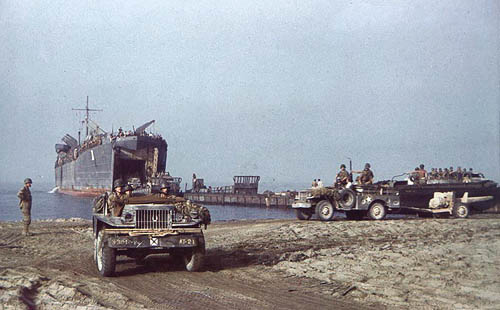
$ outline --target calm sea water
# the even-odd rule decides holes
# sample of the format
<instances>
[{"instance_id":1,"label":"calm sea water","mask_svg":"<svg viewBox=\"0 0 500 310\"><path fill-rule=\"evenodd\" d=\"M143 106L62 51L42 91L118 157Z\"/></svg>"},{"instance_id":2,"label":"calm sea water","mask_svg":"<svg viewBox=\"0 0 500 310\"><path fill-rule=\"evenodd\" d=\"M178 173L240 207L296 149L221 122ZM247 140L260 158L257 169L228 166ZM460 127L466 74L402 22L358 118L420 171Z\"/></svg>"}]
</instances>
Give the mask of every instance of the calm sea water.
<instances>
[{"instance_id":1,"label":"calm sea water","mask_svg":"<svg viewBox=\"0 0 500 310\"><path fill-rule=\"evenodd\" d=\"M33 220L40 219L71 218L75 217L87 219L91 219L92 202L94 198L84 198L74 197L57 193L48 193L54 187L48 184L33 184L31 190L33 199L32 216ZM293 210L286 208L272 208L248 206L206 205L210 212L213 221L252 219L281 219L296 218ZM19 201L16 195L19 190L24 184L2 184L0 187L0 221L20 221L22 217L18 204Z\"/></svg>"}]
</instances>

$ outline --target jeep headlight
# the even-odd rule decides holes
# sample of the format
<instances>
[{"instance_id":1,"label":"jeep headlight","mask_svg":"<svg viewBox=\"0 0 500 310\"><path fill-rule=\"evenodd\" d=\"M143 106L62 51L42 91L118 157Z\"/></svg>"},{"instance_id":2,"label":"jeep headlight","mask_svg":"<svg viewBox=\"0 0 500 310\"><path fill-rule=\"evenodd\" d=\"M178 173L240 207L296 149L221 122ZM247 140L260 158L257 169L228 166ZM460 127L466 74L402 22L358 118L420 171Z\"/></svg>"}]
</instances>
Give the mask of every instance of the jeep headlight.
<instances>
[{"instance_id":1,"label":"jeep headlight","mask_svg":"<svg viewBox=\"0 0 500 310\"><path fill-rule=\"evenodd\" d=\"M123 218L125 222L133 222L134 218L134 214L130 212L126 212L123 214Z\"/></svg>"},{"instance_id":2,"label":"jeep headlight","mask_svg":"<svg viewBox=\"0 0 500 310\"><path fill-rule=\"evenodd\" d=\"M174 222L183 222L184 217L182 213L180 212L175 212L174 218Z\"/></svg>"}]
</instances>

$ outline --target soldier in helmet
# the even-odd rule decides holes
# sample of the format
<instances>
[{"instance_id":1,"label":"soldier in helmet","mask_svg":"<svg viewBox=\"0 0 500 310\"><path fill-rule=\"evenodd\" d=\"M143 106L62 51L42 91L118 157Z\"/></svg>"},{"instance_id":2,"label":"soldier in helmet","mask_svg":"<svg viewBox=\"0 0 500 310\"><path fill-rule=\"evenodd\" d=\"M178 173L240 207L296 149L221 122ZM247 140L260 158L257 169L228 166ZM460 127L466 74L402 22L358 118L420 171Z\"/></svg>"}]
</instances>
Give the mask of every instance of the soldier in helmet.
<instances>
[{"instance_id":1,"label":"soldier in helmet","mask_svg":"<svg viewBox=\"0 0 500 310\"><path fill-rule=\"evenodd\" d=\"M127 184L124 188L124 193L127 198L129 198L133 196L133 187L129 184Z\"/></svg>"},{"instance_id":2,"label":"soldier in helmet","mask_svg":"<svg viewBox=\"0 0 500 310\"><path fill-rule=\"evenodd\" d=\"M121 216L121 214L126 203L127 199L127 198L124 192L124 182L120 179L114 180L113 193L110 194L108 200L108 206L110 211L111 211L113 216Z\"/></svg>"},{"instance_id":3,"label":"soldier in helmet","mask_svg":"<svg viewBox=\"0 0 500 310\"><path fill-rule=\"evenodd\" d=\"M341 170L337 173L336 178L335 184L340 186L344 187L348 184L350 177L350 176L346 168L345 164L341 164L340 169Z\"/></svg>"},{"instance_id":4,"label":"soldier in helmet","mask_svg":"<svg viewBox=\"0 0 500 310\"><path fill-rule=\"evenodd\" d=\"M371 166L368 162L367 164L366 162L364 170L360 171L352 171L355 173L360 173L360 175L357 179L357 180L361 185L368 184L373 184L373 181L374 175L370 168L371 168Z\"/></svg>"},{"instance_id":5,"label":"soldier in helmet","mask_svg":"<svg viewBox=\"0 0 500 310\"><path fill-rule=\"evenodd\" d=\"M170 198L174 195L169 195L169 188L167 183L161 183L160 188L160 190L159 197L164 198ZM173 198L175 198L174 196Z\"/></svg>"},{"instance_id":6,"label":"soldier in helmet","mask_svg":"<svg viewBox=\"0 0 500 310\"><path fill-rule=\"evenodd\" d=\"M20 189L16 196L20 199L19 205L23 215L23 236L29 236L31 235L29 231L29 226L31 222L31 216L32 198L30 188L32 184L32 180L29 178L24 179L24 187Z\"/></svg>"}]
</instances>

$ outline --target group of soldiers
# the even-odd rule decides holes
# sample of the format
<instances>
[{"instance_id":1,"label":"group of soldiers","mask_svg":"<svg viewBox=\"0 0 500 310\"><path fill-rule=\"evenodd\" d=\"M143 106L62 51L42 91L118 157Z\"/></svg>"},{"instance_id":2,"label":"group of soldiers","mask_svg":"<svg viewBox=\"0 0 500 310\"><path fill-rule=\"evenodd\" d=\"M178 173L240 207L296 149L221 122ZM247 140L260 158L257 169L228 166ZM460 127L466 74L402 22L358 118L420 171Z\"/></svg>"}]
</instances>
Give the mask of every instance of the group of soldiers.
<instances>
[{"instance_id":1,"label":"group of soldiers","mask_svg":"<svg viewBox=\"0 0 500 310\"><path fill-rule=\"evenodd\" d=\"M357 184L364 185L373 184L374 175L370 164L366 163L363 170L358 171L353 169L352 173L360 174L356 179ZM340 170L337 174L334 182L334 186L344 187L353 181L351 173L348 172L345 164L340 164ZM312 183L312 188L323 187L323 183L320 179L316 180L316 178Z\"/></svg>"},{"instance_id":2,"label":"group of soldiers","mask_svg":"<svg viewBox=\"0 0 500 310\"><path fill-rule=\"evenodd\" d=\"M210 214L207 208L190 202L190 201L172 194L169 191L169 187L167 183L162 183L160 187L160 192L144 196L134 196L133 190L132 186L128 185L120 179L114 181L113 188L113 192L108 197L107 203L108 209L111 213L111 215L117 217L121 216L123 209L127 203L143 203L152 201L170 203L174 204L176 211L186 216L190 216L194 213L198 214L203 224L208 225L211 221Z\"/></svg>"},{"instance_id":3,"label":"group of soldiers","mask_svg":"<svg viewBox=\"0 0 500 310\"><path fill-rule=\"evenodd\" d=\"M423 163L418 167L416 167L414 171L410 172L410 176L412 180L420 183L424 183L430 180L441 180L461 182L467 183L471 182L474 173L473 168L469 168L469 171L465 168L457 167L456 171L452 166L448 168L431 168L431 170L428 174Z\"/></svg>"}]
</instances>

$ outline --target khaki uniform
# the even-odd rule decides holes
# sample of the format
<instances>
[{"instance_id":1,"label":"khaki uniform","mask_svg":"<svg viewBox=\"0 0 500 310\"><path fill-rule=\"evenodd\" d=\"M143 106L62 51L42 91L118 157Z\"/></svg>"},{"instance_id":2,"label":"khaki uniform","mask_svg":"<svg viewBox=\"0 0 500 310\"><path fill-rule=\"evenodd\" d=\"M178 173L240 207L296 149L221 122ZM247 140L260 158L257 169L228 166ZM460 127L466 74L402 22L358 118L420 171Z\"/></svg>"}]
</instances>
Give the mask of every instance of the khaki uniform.
<instances>
[{"instance_id":1,"label":"khaki uniform","mask_svg":"<svg viewBox=\"0 0 500 310\"><path fill-rule=\"evenodd\" d=\"M28 186L24 186L17 194L17 196L20 200L19 205L23 215L24 230L23 231L24 234L27 235L29 234L29 226L31 222L31 214L32 200L32 196L30 190Z\"/></svg>"},{"instance_id":2,"label":"khaki uniform","mask_svg":"<svg viewBox=\"0 0 500 310\"><path fill-rule=\"evenodd\" d=\"M116 192L114 192L109 195L108 200L108 207L110 211L111 211L113 216L121 216L121 214L126 203L128 197L124 194L119 194Z\"/></svg>"},{"instance_id":3,"label":"khaki uniform","mask_svg":"<svg viewBox=\"0 0 500 310\"><path fill-rule=\"evenodd\" d=\"M368 168L365 168L362 172L360 176L360 183L363 184L372 184L373 182L374 175L372 171Z\"/></svg>"},{"instance_id":4,"label":"khaki uniform","mask_svg":"<svg viewBox=\"0 0 500 310\"><path fill-rule=\"evenodd\" d=\"M342 170L340 171L339 171L336 177L336 182L337 182L342 185L346 185L348 184L350 175L349 174L347 170Z\"/></svg>"}]
</instances>

